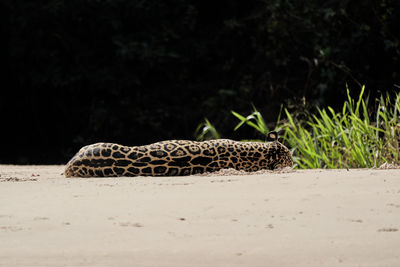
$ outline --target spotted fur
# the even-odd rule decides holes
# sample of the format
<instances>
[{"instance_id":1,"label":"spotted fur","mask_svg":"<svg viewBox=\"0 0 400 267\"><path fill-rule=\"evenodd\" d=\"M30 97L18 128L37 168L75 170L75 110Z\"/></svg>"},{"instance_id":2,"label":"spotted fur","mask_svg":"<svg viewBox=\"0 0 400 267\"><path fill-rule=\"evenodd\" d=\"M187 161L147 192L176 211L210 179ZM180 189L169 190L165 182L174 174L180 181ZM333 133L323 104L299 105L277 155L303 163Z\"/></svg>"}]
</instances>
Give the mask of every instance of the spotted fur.
<instances>
[{"instance_id":1,"label":"spotted fur","mask_svg":"<svg viewBox=\"0 0 400 267\"><path fill-rule=\"evenodd\" d=\"M159 142L150 145L130 147L111 143L97 143L83 147L66 165L65 177L105 177L128 176L169 176L186 175L216 171L225 168L233 168L238 170L255 171L262 169L274 169L280 167L292 166L293 161L289 150L277 140L277 133L271 132L266 143L254 142L241 142L225 139L212 140L201 142L181 140L174 140Z\"/></svg>"}]
</instances>

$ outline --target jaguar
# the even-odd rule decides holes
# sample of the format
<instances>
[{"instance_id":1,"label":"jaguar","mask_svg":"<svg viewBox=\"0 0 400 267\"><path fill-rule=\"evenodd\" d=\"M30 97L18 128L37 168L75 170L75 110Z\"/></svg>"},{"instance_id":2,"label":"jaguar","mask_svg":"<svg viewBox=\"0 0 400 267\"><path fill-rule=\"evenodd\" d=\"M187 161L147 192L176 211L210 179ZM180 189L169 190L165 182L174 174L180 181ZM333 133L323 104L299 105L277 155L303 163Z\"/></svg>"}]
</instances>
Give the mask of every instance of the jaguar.
<instances>
[{"instance_id":1,"label":"jaguar","mask_svg":"<svg viewBox=\"0 0 400 267\"><path fill-rule=\"evenodd\" d=\"M127 146L111 143L98 143L82 147L66 165L64 173L66 177L108 177L131 176L181 176L216 171L226 168L230 168L252 172L264 169L272 170L277 168L290 167L294 164L289 149L278 141L278 133L270 132L267 136L266 142L243 142L226 139L221 139L205 141L174 140L164 141L142 146Z\"/></svg>"}]
</instances>

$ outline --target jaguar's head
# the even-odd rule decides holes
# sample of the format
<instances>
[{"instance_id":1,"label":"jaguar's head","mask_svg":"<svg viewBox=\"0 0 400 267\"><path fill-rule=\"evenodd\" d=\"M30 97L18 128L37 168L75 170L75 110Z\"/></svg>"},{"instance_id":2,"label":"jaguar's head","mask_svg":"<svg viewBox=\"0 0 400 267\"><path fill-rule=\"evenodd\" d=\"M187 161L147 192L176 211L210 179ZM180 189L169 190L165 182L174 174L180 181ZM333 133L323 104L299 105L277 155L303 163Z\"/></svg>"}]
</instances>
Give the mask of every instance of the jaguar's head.
<instances>
[{"instance_id":1,"label":"jaguar's head","mask_svg":"<svg viewBox=\"0 0 400 267\"><path fill-rule=\"evenodd\" d=\"M289 149L278 141L278 133L274 131L271 132L269 132L266 138L266 142L271 142L275 143L276 147L276 160L273 164L272 169L288 167L292 167L293 165L293 161L292 156Z\"/></svg>"}]
</instances>

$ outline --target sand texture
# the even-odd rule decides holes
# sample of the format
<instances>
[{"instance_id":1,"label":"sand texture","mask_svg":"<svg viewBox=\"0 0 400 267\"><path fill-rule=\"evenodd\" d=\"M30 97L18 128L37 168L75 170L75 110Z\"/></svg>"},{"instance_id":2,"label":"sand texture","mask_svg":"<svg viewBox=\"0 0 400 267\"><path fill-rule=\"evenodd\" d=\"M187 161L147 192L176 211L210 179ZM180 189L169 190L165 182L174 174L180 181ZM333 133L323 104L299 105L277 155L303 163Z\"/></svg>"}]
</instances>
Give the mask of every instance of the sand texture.
<instances>
[{"instance_id":1,"label":"sand texture","mask_svg":"<svg viewBox=\"0 0 400 267\"><path fill-rule=\"evenodd\" d=\"M0 165L0 266L400 266L400 169L320 170L268 172L254 175L233 175L228 172L217 175L180 177L92 178L65 178L62 174L64 166L22 166Z\"/></svg>"}]
</instances>

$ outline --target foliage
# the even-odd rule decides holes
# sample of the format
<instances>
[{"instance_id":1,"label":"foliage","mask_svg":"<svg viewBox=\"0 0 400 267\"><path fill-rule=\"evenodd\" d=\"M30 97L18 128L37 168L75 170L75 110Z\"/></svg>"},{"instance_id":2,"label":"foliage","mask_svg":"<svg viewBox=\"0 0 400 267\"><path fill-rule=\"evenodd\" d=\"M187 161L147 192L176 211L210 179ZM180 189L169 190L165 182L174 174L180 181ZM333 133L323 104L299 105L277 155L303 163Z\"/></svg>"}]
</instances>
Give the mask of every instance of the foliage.
<instances>
[{"instance_id":1,"label":"foliage","mask_svg":"<svg viewBox=\"0 0 400 267\"><path fill-rule=\"evenodd\" d=\"M197 140L201 141L205 140L216 139L220 139L220 135L217 131L215 127L210 122L207 118L205 118L203 123L200 123L196 129L195 132L196 141Z\"/></svg>"},{"instance_id":2,"label":"foliage","mask_svg":"<svg viewBox=\"0 0 400 267\"><path fill-rule=\"evenodd\" d=\"M266 135L270 132L260 112L256 109L254 105L253 106L253 111L249 116L245 117L234 111L231 111L232 114L241 121L240 123L236 125L234 129L235 131L241 127L245 123L249 126L253 128L264 135Z\"/></svg>"},{"instance_id":3,"label":"foliage","mask_svg":"<svg viewBox=\"0 0 400 267\"><path fill-rule=\"evenodd\" d=\"M308 118L306 122L302 122L294 121L290 113L286 110L288 121L283 126L286 130L284 138L290 146L294 147L294 154L297 158L296 161L300 168L333 168L376 167L385 162L399 162L399 154L400 122L398 118L398 114L400 110L400 94L396 95L394 104L390 104L390 98L380 98L378 108L376 112L376 122L371 122L371 116L368 112L368 103L362 98L364 91L364 86L357 102L351 98L348 90L348 99L344 104L341 112L336 112L330 107L327 109L319 109L318 114Z\"/></svg>"},{"instance_id":4,"label":"foliage","mask_svg":"<svg viewBox=\"0 0 400 267\"><path fill-rule=\"evenodd\" d=\"M400 155L399 149L400 135L400 93L396 94L393 102L388 95L380 97L377 101L378 107L373 113L369 112L368 101L363 98L365 86L362 88L357 101L351 97L348 88L347 93L348 98L340 112L335 112L333 108L319 109L317 114L313 114L303 121L295 120L289 111L285 109L287 120L278 122L278 127L284 131L283 141L292 149L295 164L300 168L354 168L377 167L386 162L399 163ZM241 121L236 128L242 126L244 122L248 122L251 118L257 122L247 124L258 131L265 133L267 128L261 128L256 124L263 123L262 115L254 116L256 108L253 113L246 118L238 114L234 113Z\"/></svg>"}]
</instances>

